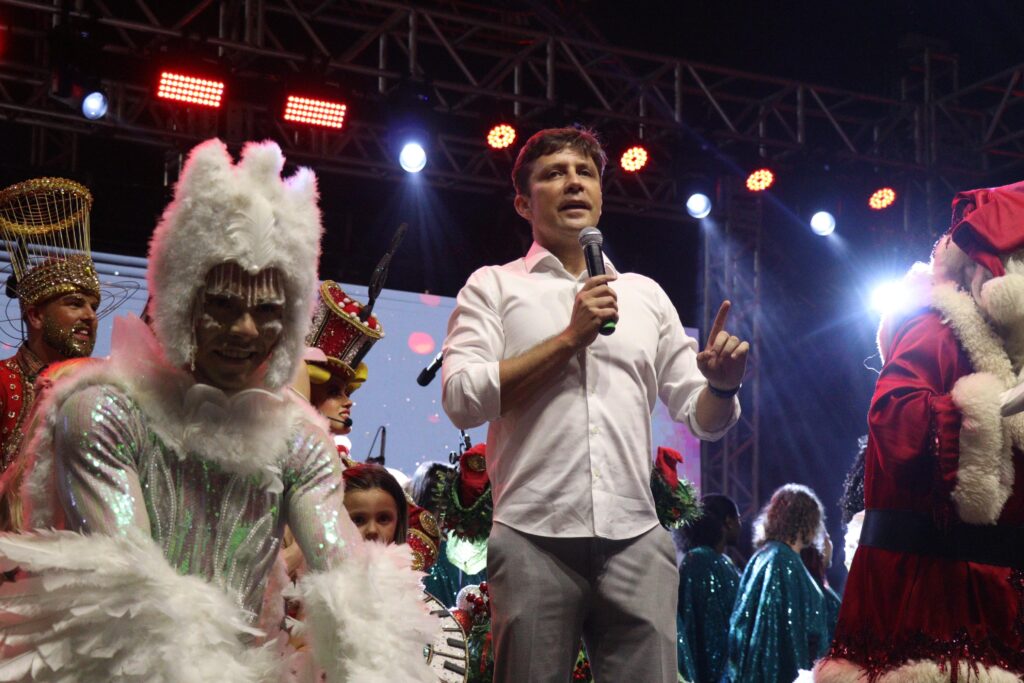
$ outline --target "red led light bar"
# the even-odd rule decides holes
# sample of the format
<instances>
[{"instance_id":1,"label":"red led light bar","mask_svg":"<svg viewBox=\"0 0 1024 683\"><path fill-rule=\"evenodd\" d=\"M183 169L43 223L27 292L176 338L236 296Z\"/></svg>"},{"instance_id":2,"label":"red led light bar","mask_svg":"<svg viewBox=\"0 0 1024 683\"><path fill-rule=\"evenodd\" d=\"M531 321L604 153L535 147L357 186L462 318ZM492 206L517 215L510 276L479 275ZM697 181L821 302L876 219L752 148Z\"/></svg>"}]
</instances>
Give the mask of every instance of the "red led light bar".
<instances>
[{"instance_id":1,"label":"red led light bar","mask_svg":"<svg viewBox=\"0 0 1024 683\"><path fill-rule=\"evenodd\" d=\"M214 108L220 108L225 83L219 81L195 77L186 74L164 71L160 76L157 94L157 98L172 100Z\"/></svg>"},{"instance_id":2,"label":"red led light bar","mask_svg":"<svg viewBox=\"0 0 1024 683\"><path fill-rule=\"evenodd\" d=\"M283 119L287 121L340 129L343 125L348 105L342 103L293 95L288 95L286 102Z\"/></svg>"}]
</instances>

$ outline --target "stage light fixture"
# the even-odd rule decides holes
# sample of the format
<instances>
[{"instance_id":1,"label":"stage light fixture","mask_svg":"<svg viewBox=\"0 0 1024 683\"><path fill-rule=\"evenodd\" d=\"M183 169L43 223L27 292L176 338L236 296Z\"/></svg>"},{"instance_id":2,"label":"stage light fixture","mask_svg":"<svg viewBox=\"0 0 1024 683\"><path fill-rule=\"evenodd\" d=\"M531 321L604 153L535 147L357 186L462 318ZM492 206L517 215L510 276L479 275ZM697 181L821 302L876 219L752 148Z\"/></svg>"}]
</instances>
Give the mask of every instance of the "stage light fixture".
<instances>
[{"instance_id":1,"label":"stage light fixture","mask_svg":"<svg viewBox=\"0 0 1024 683\"><path fill-rule=\"evenodd\" d=\"M413 141L409 141L404 144L399 155L399 162L401 167L408 173L418 173L423 170L427 161L427 157L425 149L420 143Z\"/></svg>"},{"instance_id":2,"label":"stage light fixture","mask_svg":"<svg viewBox=\"0 0 1024 683\"><path fill-rule=\"evenodd\" d=\"M340 102L316 98L293 95L288 95L285 104L283 119L290 122L307 124L316 126L339 129L343 127L348 105Z\"/></svg>"},{"instance_id":3,"label":"stage light fixture","mask_svg":"<svg viewBox=\"0 0 1024 683\"><path fill-rule=\"evenodd\" d=\"M897 195L894 189L890 187L883 187L875 191L868 200L869 207L874 210L882 210L889 207L895 202Z\"/></svg>"},{"instance_id":4,"label":"stage light fixture","mask_svg":"<svg viewBox=\"0 0 1024 683\"><path fill-rule=\"evenodd\" d=\"M911 296L901 280L890 280L877 285L870 294L870 308L881 315L900 312L909 307Z\"/></svg>"},{"instance_id":5,"label":"stage light fixture","mask_svg":"<svg viewBox=\"0 0 1024 683\"><path fill-rule=\"evenodd\" d=\"M101 91L97 90L89 93L82 99L81 110L84 117L90 120L97 120L102 118L106 115L108 108L108 100L105 94Z\"/></svg>"},{"instance_id":6,"label":"stage light fixture","mask_svg":"<svg viewBox=\"0 0 1024 683\"><path fill-rule=\"evenodd\" d=\"M822 236L827 236L833 233L836 227L836 219L832 214L826 211L818 211L811 217L810 224L812 231L816 234Z\"/></svg>"},{"instance_id":7,"label":"stage light fixture","mask_svg":"<svg viewBox=\"0 0 1024 683\"><path fill-rule=\"evenodd\" d=\"M752 192L760 192L768 189L774 184L775 176L771 170L766 168L762 168L754 171L748 175L746 182L746 188Z\"/></svg>"},{"instance_id":8,"label":"stage light fixture","mask_svg":"<svg viewBox=\"0 0 1024 683\"><path fill-rule=\"evenodd\" d=\"M493 149L505 149L512 145L516 139L517 131L512 125L506 123L502 123L492 127L487 135L487 144Z\"/></svg>"},{"instance_id":9,"label":"stage light fixture","mask_svg":"<svg viewBox=\"0 0 1024 683\"><path fill-rule=\"evenodd\" d=\"M637 172L645 166L649 157L648 151L642 146L632 146L623 153L620 160L620 165L623 170L627 172Z\"/></svg>"},{"instance_id":10,"label":"stage light fixture","mask_svg":"<svg viewBox=\"0 0 1024 683\"><path fill-rule=\"evenodd\" d=\"M693 193L688 199L686 203L686 210L691 217L698 219L706 218L710 214L712 207L712 203L709 197L702 193Z\"/></svg>"},{"instance_id":11,"label":"stage light fixture","mask_svg":"<svg viewBox=\"0 0 1024 683\"><path fill-rule=\"evenodd\" d=\"M157 93L158 98L178 101L213 108L220 108L225 84L221 81L193 76L183 73L168 71L163 71L160 76Z\"/></svg>"}]
</instances>

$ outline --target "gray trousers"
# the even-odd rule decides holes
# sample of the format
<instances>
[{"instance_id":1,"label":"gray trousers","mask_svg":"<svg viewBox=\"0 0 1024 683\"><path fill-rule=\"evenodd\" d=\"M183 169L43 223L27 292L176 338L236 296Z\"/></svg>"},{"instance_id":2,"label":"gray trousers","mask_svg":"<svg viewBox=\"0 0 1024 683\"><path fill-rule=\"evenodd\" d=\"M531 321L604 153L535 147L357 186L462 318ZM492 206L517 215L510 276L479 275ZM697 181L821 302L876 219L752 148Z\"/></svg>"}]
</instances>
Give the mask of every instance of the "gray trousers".
<instances>
[{"instance_id":1,"label":"gray trousers","mask_svg":"<svg viewBox=\"0 0 1024 683\"><path fill-rule=\"evenodd\" d=\"M487 566L492 615L492 634L495 657L494 683L568 683L583 637L596 683L677 683L676 619L678 582L674 545L668 532L659 526L635 538L622 541L593 538L553 538L528 535L496 522L489 537Z\"/></svg>"}]
</instances>

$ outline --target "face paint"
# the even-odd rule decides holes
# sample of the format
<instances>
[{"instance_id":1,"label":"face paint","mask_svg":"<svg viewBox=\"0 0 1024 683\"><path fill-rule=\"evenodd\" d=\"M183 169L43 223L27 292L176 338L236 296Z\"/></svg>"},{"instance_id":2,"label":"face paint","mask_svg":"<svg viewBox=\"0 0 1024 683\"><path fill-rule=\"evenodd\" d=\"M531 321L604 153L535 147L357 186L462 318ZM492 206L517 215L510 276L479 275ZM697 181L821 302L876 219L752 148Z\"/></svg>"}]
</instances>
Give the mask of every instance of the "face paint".
<instances>
[{"instance_id":1,"label":"face paint","mask_svg":"<svg viewBox=\"0 0 1024 683\"><path fill-rule=\"evenodd\" d=\"M233 262L214 267L208 274L204 289L200 291L196 313L194 374L198 380L229 392L258 386L265 371L265 365L282 334L285 300L283 280L277 270L268 268L251 275Z\"/></svg>"}]
</instances>

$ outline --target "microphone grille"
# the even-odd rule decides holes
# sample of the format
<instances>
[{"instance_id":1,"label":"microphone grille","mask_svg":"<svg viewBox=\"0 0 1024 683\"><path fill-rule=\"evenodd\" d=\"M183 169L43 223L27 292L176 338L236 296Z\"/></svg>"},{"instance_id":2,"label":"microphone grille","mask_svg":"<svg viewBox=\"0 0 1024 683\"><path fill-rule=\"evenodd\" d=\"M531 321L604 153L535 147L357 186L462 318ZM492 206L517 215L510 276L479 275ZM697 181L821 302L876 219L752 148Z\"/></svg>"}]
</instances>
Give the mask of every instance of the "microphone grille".
<instances>
[{"instance_id":1,"label":"microphone grille","mask_svg":"<svg viewBox=\"0 0 1024 683\"><path fill-rule=\"evenodd\" d=\"M578 239L581 247L585 247L589 245L594 244L601 246L603 242L603 237L601 232L595 227L585 227L579 234Z\"/></svg>"}]
</instances>

